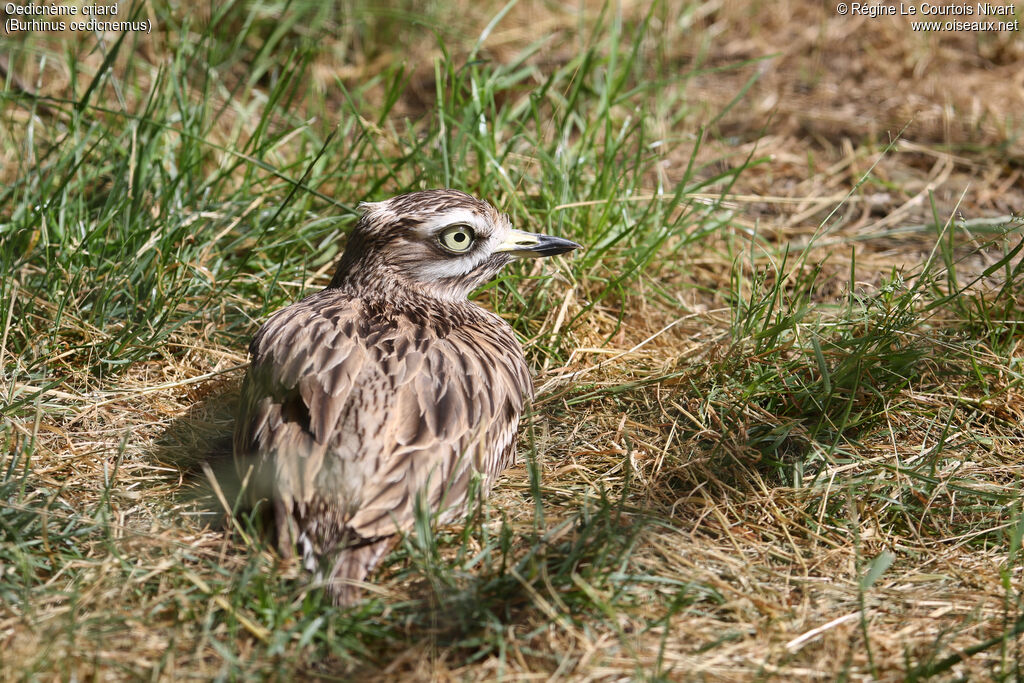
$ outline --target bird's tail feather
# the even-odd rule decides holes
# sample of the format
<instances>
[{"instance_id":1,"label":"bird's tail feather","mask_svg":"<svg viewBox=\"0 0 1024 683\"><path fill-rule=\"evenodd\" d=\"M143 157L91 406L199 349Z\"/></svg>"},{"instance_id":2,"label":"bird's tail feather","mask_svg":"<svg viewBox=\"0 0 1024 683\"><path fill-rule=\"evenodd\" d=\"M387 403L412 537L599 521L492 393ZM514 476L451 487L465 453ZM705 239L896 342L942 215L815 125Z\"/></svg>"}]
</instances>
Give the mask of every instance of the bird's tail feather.
<instances>
[{"instance_id":1,"label":"bird's tail feather","mask_svg":"<svg viewBox=\"0 0 1024 683\"><path fill-rule=\"evenodd\" d=\"M353 605L361 597L363 581L387 553L395 543L396 537L389 536L371 540L361 545L347 547L335 553L329 564L329 574L324 581L325 590L339 606ZM319 572L317 578L323 580Z\"/></svg>"},{"instance_id":2,"label":"bird's tail feather","mask_svg":"<svg viewBox=\"0 0 1024 683\"><path fill-rule=\"evenodd\" d=\"M361 587L364 580L397 541L397 536L383 536L364 539L332 533L326 539L317 534L317 525L310 526L307 522L301 522L292 514L290 505L279 500L275 502L276 525L279 549L283 557L293 557L298 550L304 568L314 574L316 583L322 584L335 603L342 606L353 605L361 596Z\"/></svg>"}]
</instances>

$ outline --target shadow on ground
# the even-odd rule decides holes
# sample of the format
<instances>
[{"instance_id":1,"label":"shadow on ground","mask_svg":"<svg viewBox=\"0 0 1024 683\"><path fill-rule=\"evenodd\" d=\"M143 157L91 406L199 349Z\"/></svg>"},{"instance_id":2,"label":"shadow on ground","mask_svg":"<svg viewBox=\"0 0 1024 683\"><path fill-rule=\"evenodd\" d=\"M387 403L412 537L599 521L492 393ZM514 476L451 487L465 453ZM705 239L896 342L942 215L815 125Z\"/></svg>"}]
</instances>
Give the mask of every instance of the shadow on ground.
<instances>
[{"instance_id":1,"label":"shadow on ground","mask_svg":"<svg viewBox=\"0 0 1024 683\"><path fill-rule=\"evenodd\" d=\"M194 502L201 522L214 527L223 527L230 509L238 510L240 483L234 467L232 452L232 434L240 397L241 376L234 376L204 385L197 393L197 399L184 415L175 419L157 439L153 458L179 468L185 479L182 496L184 500Z\"/></svg>"}]
</instances>

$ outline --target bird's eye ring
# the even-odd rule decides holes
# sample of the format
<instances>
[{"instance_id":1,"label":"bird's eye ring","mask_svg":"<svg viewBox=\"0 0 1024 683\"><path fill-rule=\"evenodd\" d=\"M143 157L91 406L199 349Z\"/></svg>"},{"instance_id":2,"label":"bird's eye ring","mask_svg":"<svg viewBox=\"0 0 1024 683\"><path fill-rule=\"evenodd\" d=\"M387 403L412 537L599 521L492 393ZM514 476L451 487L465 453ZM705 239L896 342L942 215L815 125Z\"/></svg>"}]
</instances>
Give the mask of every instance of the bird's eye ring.
<instances>
[{"instance_id":1,"label":"bird's eye ring","mask_svg":"<svg viewBox=\"0 0 1024 683\"><path fill-rule=\"evenodd\" d=\"M441 246L446 250L453 253L463 253L469 250L475 240L475 232L468 226L459 224L447 227L438 234L438 240Z\"/></svg>"}]
</instances>

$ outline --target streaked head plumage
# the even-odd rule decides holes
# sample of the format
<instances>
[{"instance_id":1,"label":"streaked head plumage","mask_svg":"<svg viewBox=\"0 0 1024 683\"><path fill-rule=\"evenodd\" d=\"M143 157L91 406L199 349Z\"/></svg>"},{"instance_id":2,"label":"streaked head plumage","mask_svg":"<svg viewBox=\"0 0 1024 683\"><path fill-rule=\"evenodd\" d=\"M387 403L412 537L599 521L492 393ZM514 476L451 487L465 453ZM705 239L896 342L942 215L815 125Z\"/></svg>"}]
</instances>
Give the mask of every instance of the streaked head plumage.
<instances>
[{"instance_id":1,"label":"streaked head plumage","mask_svg":"<svg viewBox=\"0 0 1024 683\"><path fill-rule=\"evenodd\" d=\"M441 299L460 299L495 275L503 267L517 258L547 256L567 252L580 246L568 240L516 230L512 226L508 216L499 212L490 204L457 190L437 189L400 195L385 201L361 203L362 216L353 230L332 285L339 286L348 281L357 280L364 286L375 278L391 278L386 283L408 285Z\"/></svg>"}]
</instances>

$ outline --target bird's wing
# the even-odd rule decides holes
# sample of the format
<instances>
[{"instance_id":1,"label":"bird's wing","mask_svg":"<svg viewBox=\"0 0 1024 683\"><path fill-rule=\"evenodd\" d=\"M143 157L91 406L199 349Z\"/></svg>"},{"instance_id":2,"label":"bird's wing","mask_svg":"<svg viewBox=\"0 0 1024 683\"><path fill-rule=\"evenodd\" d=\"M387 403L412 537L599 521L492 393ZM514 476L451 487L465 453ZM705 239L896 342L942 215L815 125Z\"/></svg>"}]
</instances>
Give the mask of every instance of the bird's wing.
<instances>
[{"instance_id":1,"label":"bird's wing","mask_svg":"<svg viewBox=\"0 0 1024 683\"><path fill-rule=\"evenodd\" d=\"M272 498L290 513L305 514L306 508L317 500L316 481L323 467L329 441L323 437L334 429L327 422L336 418L352 400L353 388L366 362L365 349L360 340L358 310L349 299L329 300L320 293L280 310L258 331L250 346L250 368L243 387L241 408L235 431L235 453L244 477L250 465L256 476L250 485L256 498Z\"/></svg>"},{"instance_id":2,"label":"bird's wing","mask_svg":"<svg viewBox=\"0 0 1024 683\"><path fill-rule=\"evenodd\" d=\"M251 347L252 364L243 393L243 407L236 433L236 456L254 458L273 496L283 543L293 543L304 533L320 549L385 535L413 526L417 496L446 519L462 510L474 469L482 473L485 487L512 461L517 421L531 386L525 361L509 327L494 315L478 310L443 334L403 317L376 320L356 301L314 296L279 312L259 331Z\"/></svg>"}]
</instances>

